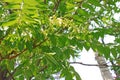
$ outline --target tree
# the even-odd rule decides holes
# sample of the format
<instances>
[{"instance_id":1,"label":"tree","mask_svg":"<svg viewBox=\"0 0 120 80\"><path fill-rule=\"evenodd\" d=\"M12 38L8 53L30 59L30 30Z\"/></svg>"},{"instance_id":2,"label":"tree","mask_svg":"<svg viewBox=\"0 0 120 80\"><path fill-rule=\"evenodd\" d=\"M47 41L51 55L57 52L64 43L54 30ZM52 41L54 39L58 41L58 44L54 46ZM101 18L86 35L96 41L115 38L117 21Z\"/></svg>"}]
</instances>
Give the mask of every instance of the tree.
<instances>
[{"instance_id":1,"label":"tree","mask_svg":"<svg viewBox=\"0 0 120 80\"><path fill-rule=\"evenodd\" d=\"M101 74L103 78L103 80L114 80L112 75L109 69L108 70L108 65L107 65L105 60L103 56L99 56L96 52L95 56L96 54L96 59L99 65L99 66L101 73Z\"/></svg>"},{"instance_id":2,"label":"tree","mask_svg":"<svg viewBox=\"0 0 120 80\"><path fill-rule=\"evenodd\" d=\"M116 20L113 16L119 12L119 1L115 0L1 0L0 3L0 59L0 80L25 80L23 79L32 80L32 79L39 80L54 79L53 74L60 73L60 78L64 77L66 80L70 80L76 77L76 80L80 80L80 76L78 74L70 64L69 59L71 57L75 58L79 56L79 52L83 49L83 46L87 51L91 48L100 55L103 56L112 63L111 69L112 69L117 73L115 74L120 74L119 68L120 44L119 45L120 39L120 31L119 26L120 22ZM98 40L100 39L104 42L104 35L111 35L115 37L115 42L107 44L102 43Z\"/></svg>"}]
</instances>

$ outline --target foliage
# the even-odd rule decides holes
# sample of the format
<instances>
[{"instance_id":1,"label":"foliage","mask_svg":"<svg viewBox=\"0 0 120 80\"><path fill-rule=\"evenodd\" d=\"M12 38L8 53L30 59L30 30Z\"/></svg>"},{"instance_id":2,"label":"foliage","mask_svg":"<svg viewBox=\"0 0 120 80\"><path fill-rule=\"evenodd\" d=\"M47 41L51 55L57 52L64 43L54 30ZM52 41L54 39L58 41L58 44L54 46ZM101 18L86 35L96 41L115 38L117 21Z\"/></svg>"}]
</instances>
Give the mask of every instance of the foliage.
<instances>
[{"instance_id":1,"label":"foliage","mask_svg":"<svg viewBox=\"0 0 120 80\"><path fill-rule=\"evenodd\" d=\"M87 51L91 48L95 51L99 52L99 54L105 56L105 58L111 61L115 60L114 61L113 64L116 64L120 62L119 58L120 54L120 31L119 26L120 22L115 19L114 16L115 13L119 13L120 9L119 10L120 7L115 4L120 3L116 0L1 0L0 3L0 59L1 71L5 71L6 69L8 72L6 77L5 75L5 77L17 80L22 80L26 78L27 80L35 78L35 80L39 80L39 79L43 80L48 79L54 79L53 74L60 72L60 77L62 78L63 77L67 80L71 80L75 78L77 79L75 80L80 80L80 76L76 72L69 62L70 57L74 57L72 58L78 57L78 51L81 51L84 47ZM115 37L115 42L106 44L100 42L99 39L104 39L105 34L106 35L110 35ZM116 72L120 73L119 71Z\"/></svg>"}]
</instances>

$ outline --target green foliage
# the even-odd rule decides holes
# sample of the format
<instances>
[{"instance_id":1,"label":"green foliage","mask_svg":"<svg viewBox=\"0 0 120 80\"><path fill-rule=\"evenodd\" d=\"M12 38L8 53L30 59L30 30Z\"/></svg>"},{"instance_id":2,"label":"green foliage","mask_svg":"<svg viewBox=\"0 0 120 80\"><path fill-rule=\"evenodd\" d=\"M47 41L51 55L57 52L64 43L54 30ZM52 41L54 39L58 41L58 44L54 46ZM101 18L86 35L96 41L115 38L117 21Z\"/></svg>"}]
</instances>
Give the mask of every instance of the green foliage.
<instances>
[{"instance_id":1,"label":"green foliage","mask_svg":"<svg viewBox=\"0 0 120 80\"><path fill-rule=\"evenodd\" d=\"M65 78L65 80L74 80L72 79L80 80L80 76L78 74L74 69L69 63L70 56L74 58L78 56L80 50L81 52L84 47L87 51L91 48L95 51L96 51L101 55L105 56L106 59L111 60L115 60L115 62L119 62L119 60L117 59L120 55L120 31L119 27L120 23L113 18L114 14L119 12L119 10L117 6L116 7L117 0L102 0L100 3L100 0L4 0L0 1L0 62L1 60L0 66L6 65L5 69L8 69L10 73L14 72L13 78L16 80L30 79L35 78L35 80L39 80L54 79L52 74L55 74L59 72L61 78ZM99 39L106 37L104 36L106 35L111 35L115 37L115 42L113 43L105 44L100 42ZM7 76L10 75L9 73Z\"/></svg>"}]
</instances>

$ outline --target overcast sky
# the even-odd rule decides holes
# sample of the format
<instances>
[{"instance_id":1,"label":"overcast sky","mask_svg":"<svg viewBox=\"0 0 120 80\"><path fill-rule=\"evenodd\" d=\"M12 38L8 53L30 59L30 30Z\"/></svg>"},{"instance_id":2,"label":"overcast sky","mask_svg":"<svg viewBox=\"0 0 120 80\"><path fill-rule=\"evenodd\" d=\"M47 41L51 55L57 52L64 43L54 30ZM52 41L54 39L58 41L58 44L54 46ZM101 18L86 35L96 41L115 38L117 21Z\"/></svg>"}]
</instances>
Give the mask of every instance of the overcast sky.
<instances>
[{"instance_id":1,"label":"overcast sky","mask_svg":"<svg viewBox=\"0 0 120 80\"><path fill-rule=\"evenodd\" d=\"M75 69L80 75L82 79L83 80L103 80L101 76L101 71L100 73L99 67L93 66L86 66L78 64L73 64L73 65ZM97 64L96 60L95 59L94 53L91 49L87 52L85 49L79 54L81 54L80 59L78 59L75 61L84 63L89 64Z\"/></svg>"},{"instance_id":2,"label":"overcast sky","mask_svg":"<svg viewBox=\"0 0 120 80\"><path fill-rule=\"evenodd\" d=\"M103 80L101 74L99 67L95 66L86 66L78 64L73 64L73 65L75 69L80 75L82 79L83 80ZM80 62L88 64L97 64L97 61L95 60L95 56L93 51L92 50L91 48L89 51L86 51L84 48L83 51L79 54L81 54L80 59L76 59L77 62ZM113 36L107 35L106 35L104 39L105 43L113 43L115 38Z\"/></svg>"}]
</instances>

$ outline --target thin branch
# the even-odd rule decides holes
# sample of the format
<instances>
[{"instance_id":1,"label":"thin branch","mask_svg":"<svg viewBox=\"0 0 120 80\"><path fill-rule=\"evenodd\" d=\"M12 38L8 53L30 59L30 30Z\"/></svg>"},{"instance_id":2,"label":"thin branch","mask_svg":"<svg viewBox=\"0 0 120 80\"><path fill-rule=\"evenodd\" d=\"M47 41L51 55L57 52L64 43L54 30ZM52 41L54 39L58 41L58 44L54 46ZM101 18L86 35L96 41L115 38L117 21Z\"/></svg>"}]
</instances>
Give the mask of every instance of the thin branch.
<instances>
[{"instance_id":1,"label":"thin branch","mask_svg":"<svg viewBox=\"0 0 120 80\"><path fill-rule=\"evenodd\" d=\"M80 64L86 66L92 66L105 67L120 67L119 65L113 65L101 64L102 65L94 64L87 64L80 62L68 62L71 64Z\"/></svg>"},{"instance_id":2,"label":"thin branch","mask_svg":"<svg viewBox=\"0 0 120 80\"><path fill-rule=\"evenodd\" d=\"M56 2L54 7L53 10L55 13L58 8L61 1L62 0L57 0L57 2Z\"/></svg>"},{"instance_id":3,"label":"thin branch","mask_svg":"<svg viewBox=\"0 0 120 80\"><path fill-rule=\"evenodd\" d=\"M34 45L33 48L33 49L41 45L49 39L47 38L46 37L43 41L38 44Z\"/></svg>"},{"instance_id":4,"label":"thin branch","mask_svg":"<svg viewBox=\"0 0 120 80\"><path fill-rule=\"evenodd\" d=\"M0 61L4 60L5 59L13 59L17 57L29 49L26 48L24 49L20 52L14 51L14 50L9 53L4 57L0 57ZM43 41L37 44L35 44L33 45L33 49L35 49L35 48L40 46L49 39L47 38L46 37ZM60 30L53 32L56 33Z\"/></svg>"},{"instance_id":5,"label":"thin branch","mask_svg":"<svg viewBox=\"0 0 120 80\"><path fill-rule=\"evenodd\" d=\"M44 0L45 5L46 4L46 0Z\"/></svg>"},{"instance_id":6,"label":"thin branch","mask_svg":"<svg viewBox=\"0 0 120 80\"><path fill-rule=\"evenodd\" d=\"M24 49L20 52L18 53L15 51L14 50L12 51L4 57L3 56L0 60L1 61L5 59L13 59L17 57L29 49L26 48ZM33 46L33 50L34 49L39 46L41 46L44 42L48 40L48 38L45 39L41 42L40 43Z\"/></svg>"},{"instance_id":7,"label":"thin branch","mask_svg":"<svg viewBox=\"0 0 120 80\"><path fill-rule=\"evenodd\" d=\"M15 80L13 76L16 71L16 68L12 73L9 71L8 70L9 76L7 77L9 80L13 79L11 80Z\"/></svg>"},{"instance_id":8,"label":"thin branch","mask_svg":"<svg viewBox=\"0 0 120 80\"><path fill-rule=\"evenodd\" d=\"M19 53L18 53L15 51L16 54L13 53L13 54L12 53L12 52L5 56L3 59L13 59L20 55L21 54L28 50L26 47L24 50L23 50ZM12 55L13 55L14 56L10 56Z\"/></svg>"},{"instance_id":9,"label":"thin branch","mask_svg":"<svg viewBox=\"0 0 120 80\"><path fill-rule=\"evenodd\" d=\"M47 67L48 68L47 64L45 67L44 65L44 67L40 69L40 72L44 71Z\"/></svg>"},{"instance_id":10,"label":"thin branch","mask_svg":"<svg viewBox=\"0 0 120 80\"><path fill-rule=\"evenodd\" d=\"M84 1L84 0L76 3L79 5L77 6L79 10L79 7L81 10L82 5ZM76 9L75 14L78 14L77 10Z\"/></svg>"},{"instance_id":11,"label":"thin branch","mask_svg":"<svg viewBox=\"0 0 120 80\"><path fill-rule=\"evenodd\" d=\"M87 64L80 62L68 62L71 64L80 64L86 66L100 66L97 64Z\"/></svg>"},{"instance_id":12,"label":"thin branch","mask_svg":"<svg viewBox=\"0 0 120 80\"><path fill-rule=\"evenodd\" d=\"M24 50L17 54L13 56L9 57L9 59L11 59L15 58L23 53L29 49L25 48ZM41 44L42 44L49 39L47 38L45 39L41 42L40 43L35 45L34 47L33 45L33 49L34 49L39 46L41 46Z\"/></svg>"}]
</instances>

